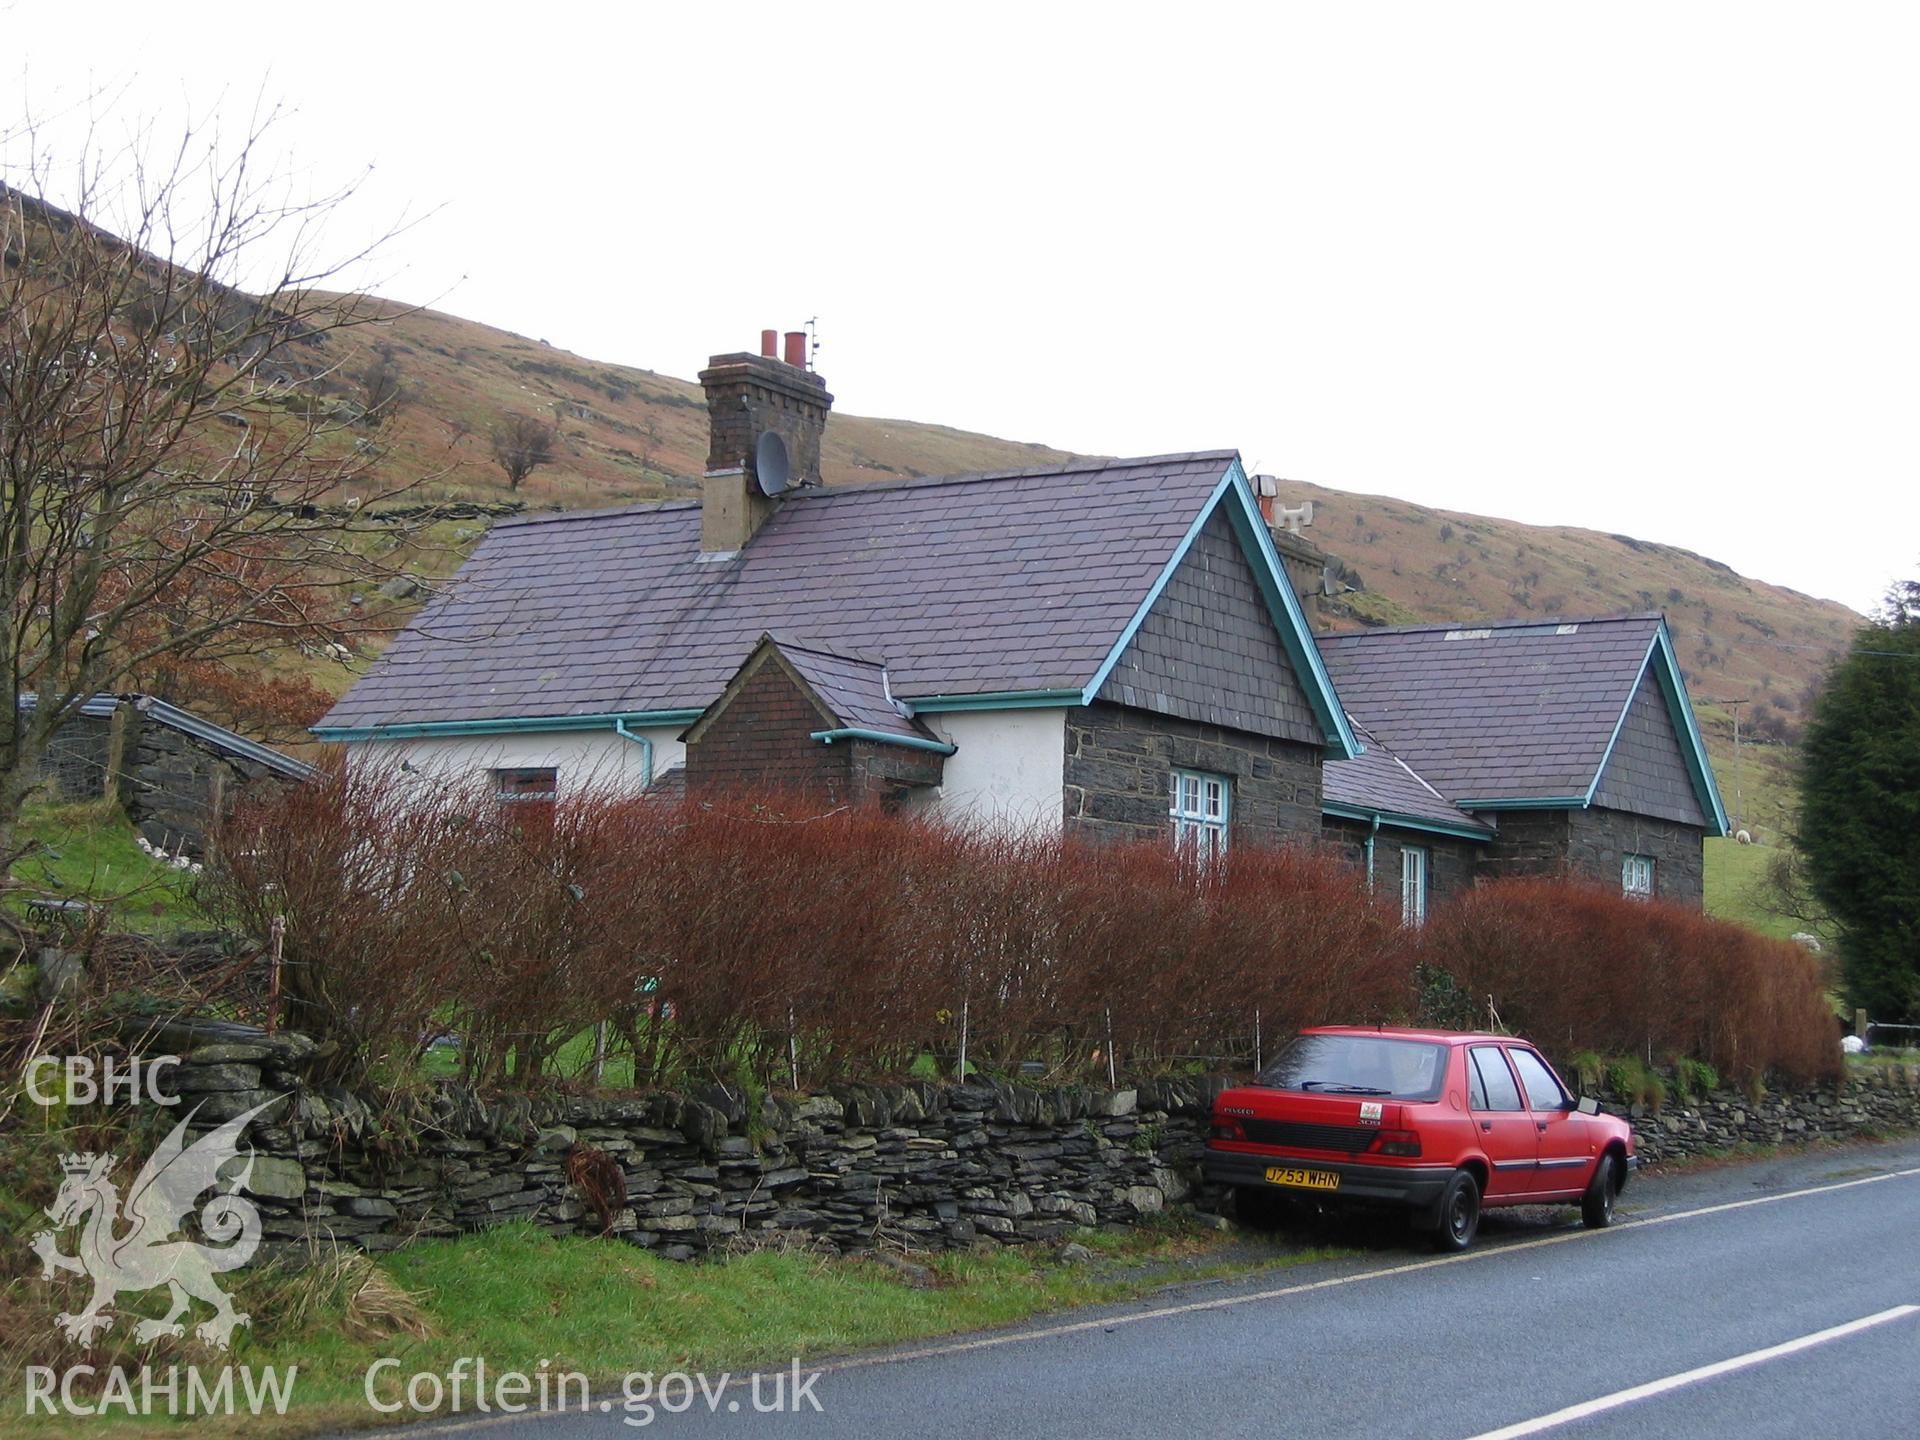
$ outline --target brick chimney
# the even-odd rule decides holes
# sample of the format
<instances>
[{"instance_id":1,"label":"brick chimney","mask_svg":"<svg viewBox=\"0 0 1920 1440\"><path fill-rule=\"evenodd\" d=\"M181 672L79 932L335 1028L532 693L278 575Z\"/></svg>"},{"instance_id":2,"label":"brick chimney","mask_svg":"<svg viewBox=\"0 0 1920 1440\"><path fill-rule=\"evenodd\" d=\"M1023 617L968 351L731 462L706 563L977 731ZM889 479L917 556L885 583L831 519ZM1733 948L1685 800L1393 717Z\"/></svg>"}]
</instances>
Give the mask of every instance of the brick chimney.
<instances>
[{"instance_id":1,"label":"brick chimney","mask_svg":"<svg viewBox=\"0 0 1920 1440\"><path fill-rule=\"evenodd\" d=\"M786 334L786 359L777 354L778 333L762 331L761 354L733 353L713 356L700 375L709 413L710 447L702 490L701 550L719 555L741 550L778 504L782 491L820 483L820 447L832 398L820 377L805 368L807 335L802 330ZM785 474L779 473L778 457L784 447ZM771 434L778 443L762 441Z\"/></svg>"}]
</instances>

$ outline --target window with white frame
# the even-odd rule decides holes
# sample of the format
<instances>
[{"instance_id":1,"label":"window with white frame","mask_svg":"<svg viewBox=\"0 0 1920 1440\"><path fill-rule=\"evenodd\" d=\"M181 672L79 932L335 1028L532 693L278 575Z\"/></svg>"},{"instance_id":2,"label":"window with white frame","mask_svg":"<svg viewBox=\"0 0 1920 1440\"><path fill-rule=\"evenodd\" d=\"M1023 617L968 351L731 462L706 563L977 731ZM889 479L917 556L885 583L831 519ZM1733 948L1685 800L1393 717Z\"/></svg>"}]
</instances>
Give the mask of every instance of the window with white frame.
<instances>
[{"instance_id":1,"label":"window with white frame","mask_svg":"<svg viewBox=\"0 0 1920 1440\"><path fill-rule=\"evenodd\" d=\"M1171 777L1171 816L1176 847L1184 850L1190 846L1203 863L1208 863L1225 853L1228 843L1230 820L1230 780L1226 777L1199 771L1174 770Z\"/></svg>"},{"instance_id":2,"label":"window with white frame","mask_svg":"<svg viewBox=\"0 0 1920 1440\"><path fill-rule=\"evenodd\" d=\"M1653 857L1639 854L1630 854L1625 857L1623 865L1623 893L1633 898L1651 898L1654 892L1654 874L1655 862Z\"/></svg>"},{"instance_id":3,"label":"window with white frame","mask_svg":"<svg viewBox=\"0 0 1920 1440\"><path fill-rule=\"evenodd\" d=\"M552 768L501 768L493 771L494 793L502 814L526 832L551 830L557 799L557 771Z\"/></svg>"},{"instance_id":4,"label":"window with white frame","mask_svg":"<svg viewBox=\"0 0 1920 1440\"><path fill-rule=\"evenodd\" d=\"M1406 845L1401 851L1403 924L1417 926L1423 924L1427 914L1429 853L1426 848Z\"/></svg>"}]
</instances>

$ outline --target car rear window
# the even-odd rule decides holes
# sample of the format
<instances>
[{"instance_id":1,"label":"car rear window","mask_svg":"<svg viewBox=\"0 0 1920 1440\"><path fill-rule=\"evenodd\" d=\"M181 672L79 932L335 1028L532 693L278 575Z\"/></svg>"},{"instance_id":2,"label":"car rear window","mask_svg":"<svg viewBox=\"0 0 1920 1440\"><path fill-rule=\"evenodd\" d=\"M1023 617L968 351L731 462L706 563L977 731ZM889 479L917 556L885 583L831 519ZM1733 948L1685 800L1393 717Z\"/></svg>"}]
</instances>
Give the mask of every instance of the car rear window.
<instances>
[{"instance_id":1,"label":"car rear window","mask_svg":"<svg viewBox=\"0 0 1920 1440\"><path fill-rule=\"evenodd\" d=\"M1382 1036L1303 1034L1294 1036L1255 1082L1265 1087L1313 1093L1375 1096L1407 1101L1437 1100L1445 1077L1446 1047L1436 1043Z\"/></svg>"}]
</instances>

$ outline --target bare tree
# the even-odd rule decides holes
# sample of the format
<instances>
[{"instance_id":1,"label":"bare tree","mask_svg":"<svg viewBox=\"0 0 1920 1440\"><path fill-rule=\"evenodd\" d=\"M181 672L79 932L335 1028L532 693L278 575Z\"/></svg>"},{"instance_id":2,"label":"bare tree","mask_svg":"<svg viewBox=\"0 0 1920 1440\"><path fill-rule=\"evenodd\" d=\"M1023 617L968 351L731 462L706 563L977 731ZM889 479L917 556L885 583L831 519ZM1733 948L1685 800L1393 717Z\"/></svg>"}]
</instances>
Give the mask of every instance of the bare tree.
<instances>
[{"instance_id":1,"label":"bare tree","mask_svg":"<svg viewBox=\"0 0 1920 1440\"><path fill-rule=\"evenodd\" d=\"M558 427L531 416L506 413L497 421L492 432L492 454L507 476L510 489L516 491L533 470L552 461Z\"/></svg>"},{"instance_id":2,"label":"bare tree","mask_svg":"<svg viewBox=\"0 0 1920 1440\"><path fill-rule=\"evenodd\" d=\"M411 397L411 391L393 345L389 342L382 342L374 348L374 359L362 373L361 388L365 409L363 420L369 427L378 428L405 408Z\"/></svg>"},{"instance_id":3,"label":"bare tree","mask_svg":"<svg viewBox=\"0 0 1920 1440\"><path fill-rule=\"evenodd\" d=\"M47 744L87 699L160 662L248 662L281 646L337 647L346 636L396 623L351 597L397 572L396 525L371 519L369 508L412 485L380 486L360 448L343 442L352 414L324 396L356 326L391 317L359 299L322 295L316 288L367 253L322 265L312 255L321 226L350 191L308 201L262 170L271 114L226 148L189 131L159 154L144 134L120 147L92 143L57 167L31 124L0 138L0 685L0 878L25 848L16 831L22 806L38 786Z\"/></svg>"}]
</instances>

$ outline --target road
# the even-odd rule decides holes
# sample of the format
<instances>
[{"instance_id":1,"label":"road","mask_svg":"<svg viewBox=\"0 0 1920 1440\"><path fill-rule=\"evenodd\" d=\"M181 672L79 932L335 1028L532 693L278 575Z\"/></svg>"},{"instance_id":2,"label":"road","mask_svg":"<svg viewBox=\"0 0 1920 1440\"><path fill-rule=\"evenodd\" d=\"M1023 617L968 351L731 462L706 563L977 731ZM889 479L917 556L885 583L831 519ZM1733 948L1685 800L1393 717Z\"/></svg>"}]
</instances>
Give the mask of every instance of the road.
<instances>
[{"instance_id":1,"label":"road","mask_svg":"<svg viewBox=\"0 0 1920 1440\"><path fill-rule=\"evenodd\" d=\"M742 1382L680 1414L612 1411L436 1423L403 1433L509 1440L568 1440L648 1433L701 1437L768 1434L832 1437L1052 1436L1365 1437L1732 1437L1920 1434L1920 1141L1830 1150L1667 1177L1640 1177L1626 1192L1617 1226L1589 1233L1560 1211L1489 1218L1475 1251L1443 1259L1385 1235L1361 1258L1274 1270L1224 1284L1187 1286L1130 1304L1052 1317L1028 1326L825 1363L812 1389L821 1413L755 1415Z\"/></svg>"}]
</instances>

